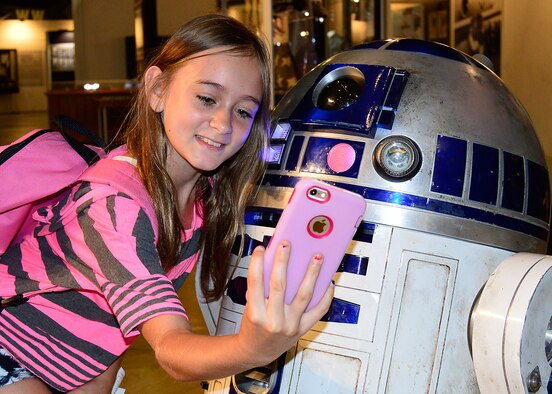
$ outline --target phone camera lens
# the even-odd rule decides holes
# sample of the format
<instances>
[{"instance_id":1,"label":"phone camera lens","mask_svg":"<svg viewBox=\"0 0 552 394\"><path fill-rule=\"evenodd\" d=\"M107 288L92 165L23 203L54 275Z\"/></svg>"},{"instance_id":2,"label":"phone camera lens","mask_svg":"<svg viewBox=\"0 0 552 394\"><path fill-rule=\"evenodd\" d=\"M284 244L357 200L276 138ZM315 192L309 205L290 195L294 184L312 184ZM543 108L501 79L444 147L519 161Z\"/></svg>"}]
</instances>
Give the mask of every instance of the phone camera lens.
<instances>
[{"instance_id":1,"label":"phone camera lens","mask_svg":"<svg viewBox=\"0 0 552 394\"><path fill-rule=\"evenodd\" d=\"M310 195L312 196L316 196L317 194L317 190L315 189L311 189L309 192Z\"/></svg>"}]
</instances>

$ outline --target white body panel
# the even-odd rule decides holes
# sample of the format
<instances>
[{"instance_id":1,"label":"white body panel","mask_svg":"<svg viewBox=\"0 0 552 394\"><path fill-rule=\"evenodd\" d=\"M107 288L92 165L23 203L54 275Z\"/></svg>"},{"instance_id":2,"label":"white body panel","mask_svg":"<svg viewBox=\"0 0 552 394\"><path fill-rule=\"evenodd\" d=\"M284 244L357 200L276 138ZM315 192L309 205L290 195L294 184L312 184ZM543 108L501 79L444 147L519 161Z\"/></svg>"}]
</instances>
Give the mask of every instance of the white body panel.
<instances>
[{"instance_id":1,"label":"white body panel","mask_svg":"<svg viewBox=\"0 0 552 394\"><path fill-rule=\"evenodd\" d=\"M352 242L350 253L369 257L367 275L359 281L359 275L340 273L335 275L336 288L334 297L361 305L357 324L319 322L287 355L287 361L281 372L282 376L279 393L299 393L303 394L336 393L477 393L478 389L468 343L468 326L473 302L489 277L502 261L512 253L499 249L419 232L383 226L376 226L372 243ZM222 299L217 335L229 334L238 331L243 307L226 296ZM209 394L240 393L233 388L231 378L210 382ZM248 234L257 239L270 234L271 228L260 227L249 228ZM246 277L249 258L243 258L233 275Z\"/></svg>"}]
</instances>

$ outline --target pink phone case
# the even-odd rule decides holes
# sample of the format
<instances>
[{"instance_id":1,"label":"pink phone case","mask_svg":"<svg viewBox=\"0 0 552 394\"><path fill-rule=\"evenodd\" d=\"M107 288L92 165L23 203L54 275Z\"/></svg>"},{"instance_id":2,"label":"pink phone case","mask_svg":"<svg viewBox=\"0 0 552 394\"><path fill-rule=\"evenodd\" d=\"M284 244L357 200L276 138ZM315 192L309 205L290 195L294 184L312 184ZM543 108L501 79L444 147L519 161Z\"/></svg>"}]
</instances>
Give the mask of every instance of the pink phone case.
<instances>
[{"instance_id":1,"label":"pink phone case","mask_svg":"<svg viewBox=\"0 0 552 394\"><path fill-rule=\"evenodd\" d=\"M275 253L280 241L287 240L291 242L291 252L288 264L285 303L290 304L301 284L312 256L317 253L321 253L324 258L323 263L308 310L318 303L326 291L344 256L346 250L364 214L366 203L362 196L320 181L304 178L296 184L293 193L278 222L270 242L266 250L264 261L264 279L265 297L268 297L270 277Z\"/></svg>"}]
</instances>

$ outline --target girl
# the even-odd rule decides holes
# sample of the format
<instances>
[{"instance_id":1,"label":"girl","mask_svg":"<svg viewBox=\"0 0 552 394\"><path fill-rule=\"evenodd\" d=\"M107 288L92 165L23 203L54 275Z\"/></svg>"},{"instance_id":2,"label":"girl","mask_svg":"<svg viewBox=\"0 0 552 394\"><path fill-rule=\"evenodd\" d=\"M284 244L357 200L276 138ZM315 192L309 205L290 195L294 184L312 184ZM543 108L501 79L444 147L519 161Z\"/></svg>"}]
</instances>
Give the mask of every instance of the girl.
<instances>
[{"instance_id":1,"label":"girl","mask_svg":"<svg viewBox=\"0 0 552 394\"><path fill-rule=\"evenodd\" d=\"M316 307L305 313L321 263L321 256L314 256L300 291L290 305L284 304L285 274L291 245L287 242L280 243L271 278L269 300L264 298L263 279L263 247L257 248L251 257L248 275L247 301L239 332L233 335L212 337L193 334L175 290L192 269L202 248L203 258L201 277L203 293L212 300L223 295L232 245L236 236L243 233L243 219L245 207L264 168L262 153L267 146L270 67L265 48L259 38L234 19L220 15L207 15L192 20L173 35L149 64L126 126L125 144L111 152L106 160L114 160L139 180L152 201L138 201L104 183L80 182L34 213L32 228L24 232L2 257L0 264L8 265L20 290L52 287L58 291L31 296L24 304L6 307L0 314L0 360L8 360L16 373L0 375L1 392L49 392L48 386L58 391L110 392L121 356L138 334L142 334L153 349L160 365L174 378L182 381L208 379L227 376L271 362L290 347L323 316L332 301L333 288Z\"/></svg>"}]
</instances>

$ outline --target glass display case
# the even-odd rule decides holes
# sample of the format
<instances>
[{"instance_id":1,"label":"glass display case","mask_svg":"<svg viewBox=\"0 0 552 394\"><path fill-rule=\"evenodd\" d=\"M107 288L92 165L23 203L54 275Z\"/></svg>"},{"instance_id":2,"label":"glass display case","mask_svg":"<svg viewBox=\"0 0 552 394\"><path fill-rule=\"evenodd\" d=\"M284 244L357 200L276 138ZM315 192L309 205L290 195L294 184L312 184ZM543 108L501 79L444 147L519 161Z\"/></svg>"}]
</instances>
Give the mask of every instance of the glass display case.
<instances>
[{"instance_id":1,"label":"glass display case","mask_svg":"<svg viewBox=\"0 0 552 394\"><path fill-rule=\"evenodd\" d=\"M19 90L18 76L17 65L17 53L16 49L0 49L0 93L17 93Z\"/></svg>"},{"instance_id":2,"label":"glass display case","mask_svg":"<svg viewBox=\"0 0 552 394\"><path fill-rule=\"evenodd\" d=\"M369 41L392 38L412 38L434 41L457 47L471 55L479 53L489 57L494 65L495 72L499 73L501 0L486 0L477 2L465 0L273 0L219 0L218 5L221 10L245 23L266 37L272 49L274 79L274 104L302 77L320 62L341 51ZM480 44L473 48L473 43Z\"/></svg>"},{"instance_id":3,"label":"glass display case","mask_svg":"<svg viewBox=\"0 0 552 394\"><path fill-rule=\"evenodd\" d=\"M272 49L274 80L274 98L276 102L303 76L315 66L327 58L339 52L362 42L373 40L376 36L377 19L374 14L378 8L376 0L227 0L220 0L219 7L222 11L240 20L266 37Z\"/></svg>"}]
</instances>

